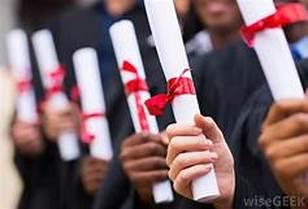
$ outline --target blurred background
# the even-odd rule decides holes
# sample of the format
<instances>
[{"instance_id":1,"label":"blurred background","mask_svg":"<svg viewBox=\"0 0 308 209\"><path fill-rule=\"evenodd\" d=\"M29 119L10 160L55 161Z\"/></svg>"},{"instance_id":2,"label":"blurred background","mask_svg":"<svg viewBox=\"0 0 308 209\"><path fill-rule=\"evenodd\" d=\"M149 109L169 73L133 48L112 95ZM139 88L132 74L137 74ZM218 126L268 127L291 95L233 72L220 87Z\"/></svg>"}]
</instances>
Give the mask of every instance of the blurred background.
<instances>
[{"instance_id":1,"label":"blurred background","mask_svg":"<svg viewBox=\"0 0 308 209\"><path fill-rule=\"evenodd\" d=\"M14 95L14 86L8 77L10 77L4 69L8 62L5 41L5 37L8 32L14 28L18 27L22 27L30 32L38 28L48 19L59 14L70 7L80 6L81 7L85 7L91 5L97 1L95 0L0 0L0 74L1 74L0 78L1 88L5 88L0 94L1 101L0 108L1 109L0 114L1 121L0 126L0 172L1 176L0 181L0 209L12 209L16 208L19 200L23 185L17 172L13 162L13 155L14 149L11 143L8 135L9 131L9 125L12 115L13 101Z\"/></svg>"}]
</instances>

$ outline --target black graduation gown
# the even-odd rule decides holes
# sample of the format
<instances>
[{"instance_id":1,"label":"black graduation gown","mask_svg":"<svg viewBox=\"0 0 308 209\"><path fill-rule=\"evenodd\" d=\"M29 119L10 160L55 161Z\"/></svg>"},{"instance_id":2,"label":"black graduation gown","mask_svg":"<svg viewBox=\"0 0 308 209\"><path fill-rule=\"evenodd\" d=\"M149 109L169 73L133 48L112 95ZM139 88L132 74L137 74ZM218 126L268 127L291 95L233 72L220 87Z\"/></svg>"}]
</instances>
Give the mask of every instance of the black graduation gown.
<instances>
[{"instance_id":1,"label":"black graduation gown","mask_svg":"<svg viewBox=\"0 0 308 209\"><path fill-rule=\"evenodd\" d=\"M23 189L18 206L18 209L62 209L61 204L61 191L60 187L61 175L62 166L57 147L57 145L49 142L46 137L44 137L45 147L45 151L38 156L34 157L27 157L20 153L16 149L14 159L16 167L21 177L23 184ZM33 84L35 92L38 106L43 97L44 92L36 62L34 58L32 47L30 47L31 51L33 78Z\"/></svg>"},{"instance_id":2,"label":"black graduation gown","mask_svg":"<svg viewBox=\"0 0 308 209\"><path fill-rule=\"evenodd\" d=\"M113 56L113 66L111 77L109 70L108 76L104 70L104 65L101 63L103 84L107 109L107 117L108 117L115 155L106 178L96 198L96 207L101 208L119 208L129 196L131 192L130 182L124 173L118 158L119 148L123 139L132 134L133 132L132 124L118 70L116 64L115 58ZM97 48L100 61L105 59L100 53L103 49L105 43L101 43L101 37L107 32L102 30L99 9L100 4L87 9L78 9L70 11L52 22L49 26L54 36L56 45L61 62L66 66L67 72L66 87L68 95L70 89L76 85L76 81L73 68L72 55L77 49L84 47L92 47ZM164 91L164 78L162 72L158 70L160 67L155 50L150 45L148 41L150 32L146 20L143 6L139 6L126 14L120 19L124 18L132 20L136 28L143 59L145 62L147 74L151 79L149 81L150 91L155 93ZM92 205L94 198L87 195L81 186L79 170L79 162L67 165L66 168L65 186L63 189L67 195L64 197L66 208L79 209L88 208ZM169 108L166 116L159 118L160 126L164 127L172 121L171 113ZM83 154L87 155L89 151L85 150ZM109 79L104 79L107 75Z\"/></svg>"},{"instance_id":3,"label":"black graduation gown","mask_svg":"<svg viewBox=\"0 0 308 209\"><path fill-rule=\"evenodd\" d=\"M277 183L264 156L258 145L258 139L261 133L261 126L273 102L273 98L268 85L266 84L261 88L251 97L241 113L231 140L231 147L233 151L237 166L238 172L248 180L257 191L255 195L259 195L259 197L268 197L272 198L278 196L283 196L283 193ZM301 80L304 88L308 88L308 60L304 60L298 64L298 68Z\"/></svg>"}]
</instances>

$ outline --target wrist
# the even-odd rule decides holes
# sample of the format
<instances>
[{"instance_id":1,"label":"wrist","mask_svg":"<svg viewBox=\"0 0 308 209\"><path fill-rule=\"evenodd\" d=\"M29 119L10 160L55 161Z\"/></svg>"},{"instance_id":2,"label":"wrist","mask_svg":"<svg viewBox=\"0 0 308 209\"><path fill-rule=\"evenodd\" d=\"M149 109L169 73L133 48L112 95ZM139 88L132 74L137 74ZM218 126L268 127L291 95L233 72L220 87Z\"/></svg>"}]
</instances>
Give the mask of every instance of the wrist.
<instances>
[{"instance_id":1,"label":"wrist","mask_svg":"<svg viewBox=\"0 0 308 209\"><path fill-rule=\"evenodd\" d=\"M228 181L230 182L226 182L227 187L221 188L225 191L219 191L221 192L221 196L216 200L215 200L213 204L215 208L216 209L233 209L233 206L236 188L235 172L233 170L232 174L232 178Z\"/></svg>"}]
</instances>

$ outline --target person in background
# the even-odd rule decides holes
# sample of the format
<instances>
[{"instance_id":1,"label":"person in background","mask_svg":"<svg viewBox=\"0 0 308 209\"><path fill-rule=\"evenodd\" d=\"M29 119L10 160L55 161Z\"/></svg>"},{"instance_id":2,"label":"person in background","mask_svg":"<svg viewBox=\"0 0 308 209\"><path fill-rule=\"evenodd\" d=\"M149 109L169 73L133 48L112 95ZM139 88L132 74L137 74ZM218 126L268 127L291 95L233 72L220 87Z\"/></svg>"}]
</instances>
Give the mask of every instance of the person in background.
<instances>
[{"instance_id":1,"label":"person in background","mask_svg":"<svg viewBox=\"0 0 308 209\"><path fill-rule=\"evenodd\" d=\"M51 18L54 17L75 4L75 0L17 0L17 7L16 12L18 25L24 29L29 32L31 32L43 26L46 21Z\"/></svg>"},{"instance_id":2,"label":"person in background","mask_svg":"<svg viewBox=\"0 0 308 209\"><path fill-rule=\"evenodd\" d=\"M0 163L1 167L0 192L0 208L16 208L18 200L22 187L19 177L13 162L12 163L14 149L12 144L11 139L8 134L11 121L14 114L14 106L16 95L15 83L12 78L4 68L0 68L0 83L1 87L0 98L0 115L1 120L0 127Z\"/></svg>"},{"instance_id":3,"label":"person in background","mask_svg":"<svg viewBox=\"0 0 308 209\"><path fill-rule=\"evenodd\" d=\"M259 149L257 145L260 134L262 122L264 119L272 102L272 97L267 85L260 85L252 91L239 107L236 117L230 113L230 110L235 108L234 104L230 105L228 101L237 102L238 96L234 97L236 94L230 94L231 88L237 88L237 94L241 92L239 89L240 84L236 85L226 85L223 89L225 95L232 95L233 99L224 97L218 100L213 104L222 104L218 101L223 101L224 105L228 105L229 112L221 112L223 109L218 108L219 115L214 115L214 119L222 130L233 154L236 164L235 170L240 182L243 176L245 181L250 185L249 188L253 190L237 193L235 203L235 208L248 207L256 208L259 206L254 204L245 207L245 199L256 197L264 198L283 197L283 193L273 176L267 162ZM205 155L204 158L193 159L189 167L191 167L189 175L188 179L183 180L179 174L186 169L177 166L186 158L179 158L178 164L171 164L171 168L177 171L175 175L170 172L171 177L175 180L179 177L178 181L186 185L194 179L200 174L197 169L199 165L203 165L199 162L208 158ZM241 57L241 61L249 62L245 68L239 68L234 73L238 79L241 71L245 72L249 68L249 74L263 71L258 63L254 69L253 64L253 59L248 60L247 58ZM299 65L299 71L303 82L303 86L307 87L307 68L308 70L307 59ZM178 154L187 149L187 145L178 150L169 146L170 150L168 151L175 159L173 152ZM198 151L207 150L207 148L199 150L199 148L192 148L191 154ZM188 192L181 187L177 187L182 195ZM294 37L298 34L291 34L286 29L288 37ZM247 87L244 87L245 91L252 87L250 82ZM225 81L229 83L232 79L232 74L229 78ZM181 144L175 141L173 147ZM195 208L202 208L202 206L196 204ZM230 120L234 122L229 124L225 123ZM243 187L241 184L238 187L240 191ZM208 93L206 98L212 98ZM284 208L281 204L278 208ZM279 171L274 167L276 173ZM195 171L193 166L197 166ZM281 173L282 176L287 173ZM247 80L250 76L243 80ZM211 109L209 113L211 116ZM180 136L184 135L182 132ZM273 159L271 161L276 162ZM284 183L287 184L286 180ZM190 208L186 206L185 208Z\"/></svg>"},{"instance_id":4,"label":"person in background","mask_svg":"<svg viewBox=\"0 0 308 209\"><path fill-rule=\"evenodd\" d=\"M97 49L100 58L101 72L107 106L107 116L109 120L112 138L115 149L115 157L111 162L107 162L91 157L86 147L84 149L84 154L81 160L75 163L72 170L69 164L66 178L68 185L65 189L67 194L64 198L66 201L67 208L77 209L78 208L90 208L95 199L95 207L100 208L120 208L129 196L131 189L131 184L141 186L135 181L129 181L133 174L134 170L122 170L122 163L133 163L135 159L127 158L128 160L121 162L118 157L124 149L120 149L123 140L127 141L137 142L141 145L146 145L142 152L149 154L152 144L156 144L160 150L161 148L160 136L147 135L141 134L130 136L133 132L132 125L124 93L116 63L109 35L109 28L114 21L124 18L132 20L136 28L143 59L146 66L147 75L152 78L149 82L153 93L161 92L165 90L163 83L164 79L163 72L156 70L160 68L157 56L154 48L149 44L148 39L150 32L142 3L135 0L106 0L96 4L92 7L72 10L65 13L50 22L49 27L54 36L57 49L61 62L65 64L67 71L66 87L68 94L76 84L72 59L72 54L78 49L84 47L92 47ZM56 113L53 111L45 111L44 116L50 119L52 115L62 116L50 124L52 126L58 126L61 124L54 122L65 120L64 116L66 112ZM161 127L165 128L170 122L170 117L160 118ZM148 176L146 181L156 181L157 177ZM140 193L142 199L147 199L148 194ZM159 151L158 155L163 163L164 158ZM127 143L125 149L130 147L135 144ZM102 171L108 170L108 172L95 172L95 169ZM71 124L75 119L71 118ZM168 178L165 172L164 178Z\"/></svg>"},{"instance_id":5,"label":"person in background","mask_svg":"<svg viewBox=\"0 0 308 209\"><path fill-rule=\"evenodd\" d=\"M287 100L278 102L272 105L262 127L262 133L259 140L259 144L267 159L278 182L282 189L289 197L295 199L293 204L294 208L308 208L307 199L308 201L308 192L306 184L307 180L306 176L308 168L307 157L307 134L307 99L299 99L297 100Z\"/></svg>"},{"instance_id":6,"label":"person in background","mask_svg":"<svg viewBox=\"0 0 308 209\"><path fill-rule=\"evenodd\" d=\"M234 42L240 40L239 29L242 23L241 16L237 5L235 0L224 0L212 1L200 0L196 0L192 2L191 14L190 15L200 24L198 33L193 36L186 44L186 47L188 55L194 57L201 57L206 54L213 50L217 50L221 49L227 45ZM191 30L191 27L188 22L187 26L187 30Z\"/></svg>"},{"instance_id":7,"label":"person in background","mask_svg":"<svg viewBox=\"0 0 308 209\"><path fill-rule=\"evenodd\" d=\"M15 117L12 120L10 131L11 137L14 144L15 151L14 160L17 169L22 179L24 187L18 205L18 209L34 209L39 208L62 209L63 207L61 183L63 168L60 158L57 146L54 142L53 137L50 131L48 131L44 125L46 123L46 119L40 115L40 119L37 124L31 124L20 121ZM44 98L44 89L43 89L40 76L35 60L32 60L32 70L33 76L32 85L34 88L36 99L37 107L39 107L43 104ZM63 120L59 127L66 127L67 125ZM33 55L32 50L30 50L30 54Z\"/></svg>"}]
</instances>

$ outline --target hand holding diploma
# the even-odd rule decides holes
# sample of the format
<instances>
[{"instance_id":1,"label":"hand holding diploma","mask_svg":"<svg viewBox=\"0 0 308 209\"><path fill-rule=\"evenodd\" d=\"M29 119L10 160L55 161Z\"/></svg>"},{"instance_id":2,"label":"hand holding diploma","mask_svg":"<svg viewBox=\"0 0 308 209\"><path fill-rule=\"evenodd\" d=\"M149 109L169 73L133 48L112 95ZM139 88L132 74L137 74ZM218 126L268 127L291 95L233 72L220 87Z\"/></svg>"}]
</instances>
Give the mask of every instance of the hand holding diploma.
<instances>
[{"instance_id":1,"label":"hand holding diploma","mask_svg":"<svg viewBox=\"0 0 308 209\"><path fill-rule=\"evenodd\" d=\"M218 185L221 195L212 202L216 209L227 209L232 208L235 191L235 181L234 162L233 157L226 143L223 135L218 127L212 119L197 115L194 119L195 126L179 124L170 125L167 129L167 133L170 143L168 147L167 162L170 168L169 177L173 180L175 190L186 198L193 199L193 192L190 186L195 179L206 175L213 170L212 163L215 169Z\"/></svg>"},{"instance_id":2,"label":"hand holding diploma","mask_svg":"<svg viewBox=\"0 0 308 209\"><path fill-rule=\"evenodd\" d=\"M111 28L110 32L113 44L119 67L123 83L125 87L128 102L133 122L134 127L137 133L148 132L159 135L159 131L156 119L155 117L150 115L144 103L150 98L149 88L146 82L146 77L141 57L136 35L134 27L131 21L124 20L114 24ZM161 182L154 182L153 187L153 194L155 203L172 202L173 200L173 194L170 182L166 180Z\"/></svg>"},{"instance_id":3,"label":"hand holding diploma","mask_svg":"<svg viewBox=\"0 0 308 209\"><path fill-rule=\"evenodd\" d=\"M307 177L307 172L308 168L307 159L308 146L306 146L307 142L308 125L308 103L307 99L289 99L278 102L272 106L262 127L262 133L259 140L260 146L272 169L277 181L284 192L291 197L297 197L300 202L296 202L299 208L308 208L307 202L302 200L307 200L308 196Z\"/></svg>"},{"instance_id":4,"label":"hand holding diploma","mask_svg":"<svg viewBox=\"0 0 308 209\"><path fill-rule=\"evenodd\" d=\"M249 44L254 47L255 51L256 51L264 72L274 98L277 101L282 99L299 98L304 98L304 93L293 58L291 54L287 40L281 27L296 22L306 20L308 19L307 11L302 5L296 4L287 4L281 7L276 10L274 2L271 0L260 0L256 1L252 0L239 0L237 1L243 17L247 26L242 29L244 37Z\"/></svg>"},{"instance_id":5,"label":"hand holding diploma","mask_svg":"<svg viewBox=\"0 0 308 209\"><path fill-rule=\"evenodd\" d=\"M168 81L168 93L156 96L149 101L147 101L147 105L151 113L157 114L157 115L162 113L164 108L168 103L172 103L172 105L176 119L179 124L185 124L194 125L194 116L200 112L194 86L191 75L190 69L187 58L174 6L174 2L171 0L146 0L145 3L147 14L161 63L166 77ZM195 179L192 183L192 191L194 200L199 201L208 201L217 198L219 195L219 191L214 170L212 168L208 174Z\"/></svg>"},{"instance_id":6,"label":"hand holding diploma","mask_svg":"<svg viewBox=\"0 0 308 209\"><path fill-rule=\"evenodd\" d=\"M10 68L15 79L16 79L18 92L19 94L17 98L17 107L16 112L17 116L15 121L13 122L11 130L12 138L18 152L24 155L31 157L38 155L42 153L44 149L44 145L40 131L39 122L39 116L38 116L34 90L32 84L32 74L29 54L29 50L27 36L25 32L19 29L17 29L10 32L7 36L7 45L9 62Z\"/></svg>"},{"instance_id":7,"label":"hand holding diploma","mask_svg":"<svg viewBox=\"0 0 308 209\"><path fill-rule=\"evenodd\" d=\"M26 33L19 29L17 29L10 32L7 36L7 43L9 63L12 73L15 78L17 82L17 86L19 93L17 101L17 120L19 120L31 124L37 124L39 119L36 102L34 90L32 84L32 73L30 61L28 41Z\"/></svg>"},{"instance_id":8,"label":"hand holding diploma","mask_svg":"<svg viewBox=\"0 0 308 209\"><path fill-rule=\"evenodd\" d=\"M32 38L33 43L36 56L38 61L39 67L44 85L46 89L46 95L47 103L48 107L60 112L64 110L70 106L68 99L64 93L63 88L63 82L65 74L65 70L61 66L59 63L51 32L47 30L42 30L35 33ZM59 149L61 157L65 161L71 161L77 159L80 155L79 145L77 136L74 130L64 130L60 135L58 141ZM64 115L67 115L66 112L63 112Z\"/></svg>"},{"instance_id":9,"label":"hand holding diploma","mask_svg":"<svg viewBox=\"0 0 308 209\"><path fill-rule=\"evenodd\" d=\"M73 56L78 86L80 90L81 101L82 105L81 126L82 137L83 141L90 144L90 152L92 156L103 160L110 161L113 155L112 145L111 140L110 132L108 122L106 116L106 108L104 96L103 89L100 77L99 65L97 56L96 51L92 48L84 48L84 49L77 50Z\"/></svg>"}]
</instances>

